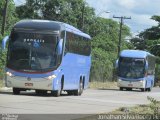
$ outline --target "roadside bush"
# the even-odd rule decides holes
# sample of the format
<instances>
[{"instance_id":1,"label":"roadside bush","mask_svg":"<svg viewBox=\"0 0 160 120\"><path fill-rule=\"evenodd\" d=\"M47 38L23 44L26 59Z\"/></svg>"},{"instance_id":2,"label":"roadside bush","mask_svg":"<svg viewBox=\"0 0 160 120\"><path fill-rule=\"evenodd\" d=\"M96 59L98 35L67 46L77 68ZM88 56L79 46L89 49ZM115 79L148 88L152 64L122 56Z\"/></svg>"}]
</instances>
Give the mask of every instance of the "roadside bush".
<instances>
[{"instance_id":1,"label":"roadside bush","mask_svg":"<svg viewBox=\"0 0 160 120\"><path fill-rule=\"evenodd\" d=\"M154 98L147 96L147 98L150 102L150 105L149 106L152 111L153 111L153 115L154 115L158 114L159 110L158 110L160 106L157 105L160 103L159 101L158 101Z\"/></svg>"},{"instance_id":2,"label":"roadside bush","mask_svg":"<svg viewBox=\"0 0 160 120\"><path fill-rule=\"evenodd\" d=\"M0 53L0 79L3 79L4 75L4 71L6 62L6 51L2 52L1 50Z\"/></svg>"}]
</instances>

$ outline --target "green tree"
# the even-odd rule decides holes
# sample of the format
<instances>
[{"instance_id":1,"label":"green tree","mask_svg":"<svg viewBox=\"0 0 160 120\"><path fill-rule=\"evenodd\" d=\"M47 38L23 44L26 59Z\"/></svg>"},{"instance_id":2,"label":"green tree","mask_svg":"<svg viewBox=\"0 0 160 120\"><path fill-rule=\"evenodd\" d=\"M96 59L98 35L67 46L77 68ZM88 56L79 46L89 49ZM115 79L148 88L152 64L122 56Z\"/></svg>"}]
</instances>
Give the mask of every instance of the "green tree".
<instances>
[{"instance_id":1,"label":"green tree","mask_svg":"<svg viewBox=\"0 0 160 120\"><path fill-rule=\"evenodd\" d=\"M155 15L151 17L151 19L159 23L158 24L157 26L152 26L152 27L147 29L139 34L139 36L144 38L145 39L152 40L156 40L160 38L160 16Z\"/></svg>"},{"instance_id":2,"label":"green tree","mask_svg":"<svg viewBox=\"0 0 160 120\"><path fill-rule=\"evenodd\" d=\"M110 19L107 19L98 17L96 18L94 23L90 25L90 36L91 34L93 38L92 41L92 65L91 76L91 80L97 80L103 82L104 82L107 80L112 80L114 67L115 62L117 58L118 43L119 31L119 25L117 22ZM121 49L127 49L132 47L131 43L126 41L125 42L125 37L130 35L129 29L127 26L123 26L122 35L122 44Z\"/></svg>"},{"instance_id":3,"label":"green tree","mask_svg":"<svg viewBox=\"0 0 160 120\"><path fill-rule=\"evenodd\" d=\"M14 24L18 21L16 11L15 13L15 8L16 8L14 3L13 0L9 0L8 3L7 15L6 22L5 30L5 34L9 34L10 31ZM4 7L6 0L1 0L0 3L0 12L1 10L0 15L0 24L1 22L0 26L0 30L2 26L3 15L4 13ZM1 36L0 36L1 39L3 37Z\"/></svg>"},{"instance_id":4,"label":"green tree","mask_svg":"<svg viewBox=\"0 0 160 120\"><path fill-rule=\"evenodd\" d=\"M56 20L60 21L65 22L74 26L80 29L83 29L83 31L88 32L89 32L89 26L91 22L94 15L95 15L94 10L93 8L89 7L87 3L83 0L58 0L52 1L54 0L48 0L44 6L43 10L42 8L43 18L46 19L52 20ZM83 20L84 18L84 22Z\"/></svg>"},{"instance_id":5,"label":"green tree","mask_svg":"<svg viewBox=\"0 0 160 120\"><path fill-rule=\"evenodd\" d=\"M155 15L151 17L151 19L159 23L158 24L157 26L152 26L152 27L145 30L138 35L138 37L132 39L131 41L134 45L136 49L146 50L151 52L157 56L160 56L160 54L156 54L159 53L160 53L160 51L157 49L154 48L157 47L158 44L160 44L160 16Z\"/></svg>"},{"instance_id":6,"label":"green tree","mask_svg":"<svg viewBox=\"0 0 160 120\"><path fill-rule=\"evenodd\" d=\"M3 37L0 33L0 47L1 45L2 40L5 35L9 35L11 30L13 26L18 20L17 15L15 11L15 7L16 8L14 3L13 0L8 0L7 14L6 21L5 32ZM6 52L2 52L1 50L1 46L0 49L0 78L1 80L4 74L4 70L3 72L5 66L6 58ZM2 27L2 23L4 11L4 7L6 0L1 0L0 3L0 24L1 22L0 27L0 31Z\"/></svg>"},{"instance_id":7,"label":"green tree","mask_svg":"<svg viewBox=\"0 0 160 120\"><path fill-rule=\"evenodd\" d=\"M25 5L17 6L16 9L16 13L18 14L18 18L21 19L41 19L42 17L41 13L41 9L42 9L46 1L47 0L26 0L26 4Z\"/></svg>"},{"instance_id":8,"label":"green tree","mask_svg":"<svg viewBox=\"0 0 160 120\"><path fill-rule=\"evenodd\" d=\"M89 25L91 20L94 15L94 9L88 6L88 4L83 0L26 0L26 4L21 6L18 6L16 9L17 14L20 19L42 19L53 20L58 21L65 22L79 28L80 29L82 29L82 25L85 27L83 28L87 33L89 30ZM82 16L84 15L84 23L82 20ZM83 15L82 14L83 12Z\"/></svg>"},{"instance_id":9,"label":"green tree","mask_svg":"<svg viewBox=\"0 0 160 120\"><path fill-rule=\"evenodd\" d=\"M136 49L141 50L145 50L146 49L146 45L144 39L143 38L135 37L130 40L133 45L135 48Z\"/></svg>"}]
</instances>

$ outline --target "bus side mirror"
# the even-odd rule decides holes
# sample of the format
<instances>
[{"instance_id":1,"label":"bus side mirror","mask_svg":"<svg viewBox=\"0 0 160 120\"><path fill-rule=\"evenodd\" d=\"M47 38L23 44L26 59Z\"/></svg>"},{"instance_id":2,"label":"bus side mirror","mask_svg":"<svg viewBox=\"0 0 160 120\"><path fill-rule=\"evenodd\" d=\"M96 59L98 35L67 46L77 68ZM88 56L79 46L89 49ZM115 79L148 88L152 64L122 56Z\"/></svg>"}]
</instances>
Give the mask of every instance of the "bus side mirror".
<instances>
[{"instance_id":1,"label":"bus side mirror","mask_svg":"<svg viewBox=\"0 0 160 120\"><path fill-rule=\"evenodd\" d=\"M146 72L148 69L148 62L146 62L145 69Z\"/></svg>"},{"instance_id":2,"label":"bus side mirror","mask_svg":"<svg viewBox=\"0 0 160 120\"><path fill-rule=\"evenodd\" d=\"M116 80L117 80L118 72L118 61L120 60L117 59L114 65L113 74L113 79Z\"/></svg>"},{"instance_id":3,"label":"bus side mirror","mask_svg":"<svg viewBox=\"0 0 160 120\"><path fill-rule=\"evenodd\" d=\"M144 69L145 73L145 76L147 76L148 72L148 62L146 62L145 67L145 71Z\"/></svg>"},{"instance_id":4,"label":"bus side mirror","mask_svg":"<svg viewBox=\"0 0 160 120\"><path fill-rule=\"evenodd\" d=\"M63 39L60 39L60 40L57 47L57 54L60 55L62 54L63 43Z\"/></svg>"},{"instance_id":5,"label":"bus side mirror","mask_svg":"<svg viewBox=\"0 0 160 120\"><path fill-rule=\"evenodd\" d=\"M5 50L6 48L6 44L9 39L9 36L5 36L2 41L2 50Z\"/></svg>"},{"instance_id":6,"label":"bus side mirror","mask_svg":"<svg viewBox=\"0 0 160 120\"><path fill-rule=\"evenodd\" d=\"M118 58L115 63L115 69L119 68L118 67Z\"/></svg>"}]
</instances>

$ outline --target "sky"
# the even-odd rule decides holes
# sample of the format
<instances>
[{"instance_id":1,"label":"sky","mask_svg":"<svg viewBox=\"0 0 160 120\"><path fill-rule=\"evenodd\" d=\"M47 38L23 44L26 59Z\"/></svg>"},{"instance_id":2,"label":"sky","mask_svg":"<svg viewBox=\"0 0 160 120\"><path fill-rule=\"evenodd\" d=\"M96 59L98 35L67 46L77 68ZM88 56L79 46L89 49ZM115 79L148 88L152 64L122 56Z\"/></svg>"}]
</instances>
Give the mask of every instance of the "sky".
<instances>
[{"instance_id":1,"label":"sky","mask_svg":"<svg viewBox=\"0 0 160 120\"><path fill-rule=\"evenodd\" d=\"M160 17L160 0L86 0L89 6L94 8L97 15L101 17L108 18L116 20L117 19L113 18L113 14L115 16L121 17L122 16L131 17L131 19L128 19L124 20L124 24L126 24L130 28L132 33L136 35L137 34L145 30L146 29L157 25L157 22L153 21L155 20L149 19L154 15L159 15ZM103 11L110 11L110 13L106 13Z\"/></svg>"},{"instance_id":2,"label":"sky","mask_svg":"<svg viewBox=\"0 0 160 120\"><path fill-rule=\"evenodd\" d=\"M25 0L12 0L15 2L16 6L18 6L26 3Z\"/></svg>"},{"instance_id":3,"label":"sky","mask_svg":"<svg viewBox=\"0 0 160 120\"><path fill-rule=\"evenodd\" d=\"M156 26L158 24L155 21L150 19L152 15L159 15L160 17L160 0L86 0L86 1L90 7L92 7L95 9L96 15L101 17L113 19L118 21L118 19L113 18L113 14L115 16L121 17L122 16L131 17L131 19L128 19L124 20L124 24L126 24L130 28L132 33L136 35L137 34L152 26ZM25 0L14 0L16 4L17 5L24 4L25 2ZM105 13L105 11L110 11L110 13Z\"/></svg>"}]
</instances>

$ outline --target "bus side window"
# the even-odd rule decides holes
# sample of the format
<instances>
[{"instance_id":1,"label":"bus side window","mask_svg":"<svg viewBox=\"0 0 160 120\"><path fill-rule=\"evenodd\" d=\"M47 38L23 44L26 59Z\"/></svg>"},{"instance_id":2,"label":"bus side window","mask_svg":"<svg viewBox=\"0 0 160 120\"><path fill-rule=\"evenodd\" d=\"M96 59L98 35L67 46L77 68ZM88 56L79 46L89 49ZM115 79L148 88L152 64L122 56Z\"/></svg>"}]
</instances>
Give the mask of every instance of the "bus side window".
<instances>
[{"instance_id":1,"label":"bus side window","mask_svg":"<svg viewBox=\"0 0 160 120\"><path fill-rule=\"evenodd\" d=\"M154 75L155 62L154 58L153 58L149 56L148 59L149 64L148 65L148 70L147 74L150 75Z\"/></svg>"},{"instance_id":2,"label":"bus side window","mask_svg":"<svg viewBox=\"0 0 160 120\"><path fill-rule=\"evenodd\" d=\"M71 37L71 33L67 32L66 34L66 38L65 49L65 53L64 53L65 55L68 51L69 53L69 46Z\"/></svg>"},{"instance_id":3,"label":"bus side window","mask_svg":"<svg viewBox=\"0 0 160 120\"><path fill-rule=\"evenodd\" d=\"M63 50L65 55L66 51L65 53L66 50L66 46L65 45L66 40L65 36L66 38L65 33L67 32L63 31L62 31L61 35L61 39L63 39L62 48L62 52Z\"/></svg>"}]
</instances>

